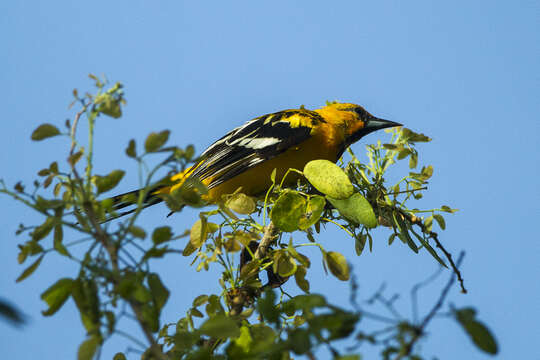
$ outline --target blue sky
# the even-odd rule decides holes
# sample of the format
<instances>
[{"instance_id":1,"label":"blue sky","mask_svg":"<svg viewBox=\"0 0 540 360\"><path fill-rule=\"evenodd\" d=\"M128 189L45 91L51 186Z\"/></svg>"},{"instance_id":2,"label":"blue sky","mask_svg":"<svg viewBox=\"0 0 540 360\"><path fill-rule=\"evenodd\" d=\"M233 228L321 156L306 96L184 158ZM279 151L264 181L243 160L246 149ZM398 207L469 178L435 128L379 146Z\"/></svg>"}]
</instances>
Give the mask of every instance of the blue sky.
<instances>
[{"instance_id":1,"label":"blue sky","mask_svg":"<svg viewBox=\"0 0 540 360\"><path fill-rule=\"evenodd\" d=\"M476 305L480 316L495 332L501 348L499 358L530 358L539 352L530 340L539 338L540 298L540 244L535 226L540 215L538 136L539 129L540 61L539 3L533 1L373 2L274 1L270 2L95 1L88 3L65 1L4 2L0 4L2 130L0 134L0 176L10 185L21 179L30 184L36 172L67 152L67 144L58 139L33 144L28 136L40 122L61 123L72 114L67 109L72 89L91 90L90 71L124 83L128 102L122 120L102 119L97 130L96 172L105 173L122 166L130 171L118 189L128 191L138 185L136 169L123 152L130 138L141 140L151 131L172 129L171 142L181 146L194 143L199 153L223 133L257 115L302 105L314 109L333 99L362 104L375 115L403 123L411 129L431 136L434 142L421 146L421 162L434 165L435 173L421 206L430 207L448 204L461 210L447 219L448 228L440 237L455 254L463 248L467 253L463 270L469 294L461 295L456 286L450 294L454 305ZM45 308L38 294L58 277L76 276L76 266L59 257L46 259L37 274L17 285L14 281L23 268L16 263L16 244L24 240L13 235L19 222L38 223L41 218L4 197L0 197L3 214L0 230L1 296L6 296L30 317L29 325L17 330L0 321L0 348L19 359L55 359L72 358L85 333L71 301L54 318L42 318L39 312ZM387 234L381 231L372 252L356 258L351 242L334 228L323 235L324 246L348 255L365 297L386 282L390 291L403 292L436 269L436 263L425 252L415 256L402 244L386 245ZM171 321L178 319L196 294L217 292L211 274L195 274L186 259L178 257L156 264L174 293L165 309L164 318ZM423 346L424 354L450 358L484 359L456 325L443 320L433 323L431 339ZM169 225L181 232L195 221L197 215L190 211L165 219L166 209L154 207L142 219L143 226ZM348 285L325 275L319 268L311 277L313 291L325 291L333 301L347 305ZM433 303L444 282L442 278L421 296L424 308ZM127 347L120 338L105 346L104 359ZM352 147L361 155L365 143L385 136L377 133ZM404 313L409 311L406 295L401 305Z\"/></svg>"}]
</instances>

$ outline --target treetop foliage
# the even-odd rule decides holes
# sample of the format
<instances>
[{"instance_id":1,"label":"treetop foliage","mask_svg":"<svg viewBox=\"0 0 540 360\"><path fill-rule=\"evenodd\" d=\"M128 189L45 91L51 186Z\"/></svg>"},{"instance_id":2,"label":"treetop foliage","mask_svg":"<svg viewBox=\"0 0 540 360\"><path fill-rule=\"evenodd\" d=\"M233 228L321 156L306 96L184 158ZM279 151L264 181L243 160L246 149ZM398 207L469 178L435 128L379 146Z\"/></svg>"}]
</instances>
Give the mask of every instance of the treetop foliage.
<instances>
[{"instance_id":1,"label":"treetop foliage","mask_svg":"<svg viewBox=\"0 0 540 360\"><path fill-rule=\"evenodd\" d=\"M41 124L31 135L31 140L40 141L60 136L68 140L68 153L64 160L55 161L38 172L38 179L29 187L20 182L11 189L0 180L0 191L44 216L43 223L36 225L20 225L17 234L27 238L19 246L18 262L28 264L16 281L22 281L36 272L42 262L56 256L66 257L80 264L79 273L59 279L40 294L46 305L43 316L54 316L70 298L75 302L88 337L79 346L78 358L83 360L95 358L101 345L113 335L128 338L144 359L286 359L301 355L312 358L321 346L327 348L335 359L360 359L362 346L377 346L385 359L422 359L415 345L427 337L426 328L434 317L442 314L457 321L480 350L492 354L498 351L497 343L488 328L477 319L474 308L452 308L441 314L448 290L457 279L462 292L466 292L459 266L463 256L455 262L434 231L435 224L441 231L446 228L445 215L457 211L447 205L426 209L419 209L416 200L422 199L434 170L432 165L419 166L417 143L432 141L429 137L405 128L391 129L389 143L377 143L366 147L367 161L363 162L349 148L346 162L312 161L302 169L290 169L286 176L297 176L297 186L287 188L272 175L272 186L258 198L247 196L241 190L224 197L220 203L208 207L203 197L207 189L194 179L163 199L171 211L179 211L186 206L200 208L199 215L190 229L177 229L163 224L149 230L139 224L145 198L164 170L177 173L195 161L195 147L167 146L170 131L151 132L140 147L135 139L130 139L124 154L138 164L143 191L136 195L137 208L119 220L109 221L122 214L113 211L113 201L102 196L115 190L126 174L121 168L102 175L94 173L95 125L106 126L103 117L121 118L125 101L123 87L91 75L98 93L80 96L76 89L73 93L77 113L60 128L53 124ZM367 248L373 252L373 228L387 227L388 245L405 245L413 252L428 256L449 271L450 280L437 301L425 317L408 319L373 314L355 301L357 285L348 258L320 240L326 226L337 226L354 247L357 257ZM171 293L157 272L152 270L152 262L173 255L191 257L195 273L216 266L223 270L216 282L216 293L197 295L181 319L163 319L161 313ZM310 293L310 284L306 277L319 260L328 273L343 281L351 281L351 310L330 304L323 295ZM118 320L130 316L139 324L144 340L121 329ZM409 169L392 185L385 179L395 163L407 161ZM388 299L382 290L370 300L392 311L395 299ZM79 142L78 125L82 120L88 123L88 142L85 147ZM373 329L363 326L364 318L375 319L385 326ZM320 260L302 253L308 246L320 250ZM293 296L281 286L294 280ZM337 347L335 341L347 339L351 348ZM120 351L113 359L126 359L126 353ZM156 157L163 158L155 166L149 165ZM264 272L268 280L264 285L261 276Z\"/></svg>"}]
</instances>

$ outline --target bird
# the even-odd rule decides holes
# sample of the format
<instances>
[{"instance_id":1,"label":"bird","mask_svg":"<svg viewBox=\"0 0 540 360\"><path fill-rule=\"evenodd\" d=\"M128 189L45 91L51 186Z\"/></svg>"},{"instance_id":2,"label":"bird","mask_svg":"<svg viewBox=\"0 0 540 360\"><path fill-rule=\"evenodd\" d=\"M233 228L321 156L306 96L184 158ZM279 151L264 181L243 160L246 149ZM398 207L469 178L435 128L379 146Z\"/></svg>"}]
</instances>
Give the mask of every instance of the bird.
<instances>
[{"instance_id":1,"label":"bird","mask_svg":"<svg viewBox=\"0 0 540 360\"><path fill-rule=\"evenodd\" d=\"M290 168L301 170L310 160L323 159L336 162L348 147L370 133L381 129L402 126L400 123L375 117L361 106L351 103L331 102L316 110L309 110L302 106L297 109L284 110L257 117L232 130L209 146L200 156L194 165L153 185L143 200L143 207L154 205L163 201L164 197L179 189L191 179L195 179L205 185L208 190L202 197L207 204L219 203L224 196L239 191L246 195L255 196L266 192L272 184L271 176L275 169L275 181L279 183ZM139 189L112 197L113 202L112 209L115 211L137 203L138 194L145 189ZM295 176L287 176L283 185L290 185L297 182ZM115 218L135 211L135 209L116 215Z\"/></svg>"}]
</instances>

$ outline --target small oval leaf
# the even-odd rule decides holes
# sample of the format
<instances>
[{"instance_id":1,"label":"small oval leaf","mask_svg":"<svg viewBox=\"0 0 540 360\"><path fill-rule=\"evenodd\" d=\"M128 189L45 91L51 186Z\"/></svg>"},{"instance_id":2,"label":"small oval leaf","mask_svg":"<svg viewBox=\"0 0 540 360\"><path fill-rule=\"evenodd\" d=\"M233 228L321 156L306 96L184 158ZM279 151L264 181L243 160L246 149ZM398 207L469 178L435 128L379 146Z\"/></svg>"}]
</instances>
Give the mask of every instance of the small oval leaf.
<instances>
[{"instance_id":1,"label":"small oval leaf","mask_svg":"<svg viewBox=\"0 0 540 360\"><path fill-rule=\"evenodd\" d=\"M170 227L168 226L162 226L164 227L159 227L154 230L152 234L152 240L155 246L165 242L169 241L172 237L172 232Z\"/></svg>"},{"instance_id":2,"label":"small oval leaf","mask_svg":"<svg viewBox=\"0 0 540 360\"><path fill-rule=\"evenodd\" d=\"M46 290L41 294L41 299L49 305L48 309L41 312L45 316L50 316L57 312L68 299L70 297L72 290L73 279L69 278L62 278L55 283Z\"/></svg>"},{"instance_id":3,"label":"small oval leaf","mask_svg":"<svg viewBox=\"0 0 540 360\"><path fill-rule=\"evenodd\" d=\"M335 276L340 280L345 281L349 280L349 267L345 257L341 254L337 252L332 251L325 253L324 258L329 269L331 273Z\"/></svg>"},{"instance_id":4,"label":"small oval leaf","mask_svg":"<svg viewBox=\"0 0 540 360\"><path fill-rule=\"evenodd\" d=\"M200 328L201 333L209 336L215 338L221 339L238 337L240 335L240 331L236 321L229 317L224 315L217 315L212 317L203 323Z\"/></svg>"},{"instance_id":5,"label":"small oval leaf","mask_svg":"<svg viewBox=\"0 0 540 360\"><path fill-rule=\"evenodd\" d=\"M330 202L339 212L343 216L353 222L364 225L369 228L375 228L378 224L376 217L370 204L360 193L356 193L347 199L339 199L328 197L327 198Z\"/></svg>"},{"instance_id":6,"label":"small oval leaf","mask_svg":"<svg viewBox=\"0 0 540 360\"><path fill-rule=\"evenodd\" d=\"M37 260L22 272L20 276L16 279L16 282L19 282L25 279L33 273L37 268L40 264L44 256L45 255L41 255Z\"/></svg>"},{"instance_id":7,"label":"small oval leaf","mask_svg":"<svg viewBox=\"0 0 540 360\"><path fill-rule=\"evenodd\" d=\"M158 133L153 132L149 134L145 142L145 151L151 153L149 152L154 152L160 149L167 141L169 137L170 132L169 130L165 130Z\"/></svg>"},{"instance_id":8,"label":"small oval leaf","mask_svg":"<svg viewBox=\"0 0 540 360\"><path fill-rule=\"evenodd\" d=\"M256 208L256 204L253 198L241 193L237 193L230 196L226 201L225 205L229 208L237 213L241 214L248 215L254 212Z\"/></svg>"},{"instance_id":9,"label":"small oval leaf","mask_svg":"<svg viewBox=\"0 0 540 360\"><path fill-rule=\"evenodd\" d=\"M46 123L39 126L32 132L31 137L32 140L37 141L44 140L44 139L60 135L60 133L59 129L55 126L51 124Z\"/></svg>"},{"instance_id":10,"label":"small oval leaf","mask_svg":"<svg viewBox=\"0 0 540 360\"><path fill-rule=\"evenodd\" d=\"M314 160L307 163L303 171L305 176L312 185L318 190L324 194L336 199L345 199L350 197L354 192L354 188L348 177L342 169L331 161L319 159L321 160Z\"/></svg>"},{"instance_id":11,"label":"small oval leaf","mask_svg":"<svg viewBox=\"0 0 540 360\"><path fill-rule=\"evenodd\" d=\"M106 176L95 176L95 182L97 189L97 193L100 194L110 190L117 186L125 174L124 170L114 170Z\"/></svg>"},{"instance_id":12,"label":"small oval leaf","mask_svg":"<svg viewBox=\"0 0 540 360\"><path fill-rule=\"evenodd\" d=\"M273 222L281 231L292 232L298 229L300 220L305 215L306 203L305 198L296 192L294 191L286 191L279 197L271 211L270 216Z\"/></svg>"}]
</instances>

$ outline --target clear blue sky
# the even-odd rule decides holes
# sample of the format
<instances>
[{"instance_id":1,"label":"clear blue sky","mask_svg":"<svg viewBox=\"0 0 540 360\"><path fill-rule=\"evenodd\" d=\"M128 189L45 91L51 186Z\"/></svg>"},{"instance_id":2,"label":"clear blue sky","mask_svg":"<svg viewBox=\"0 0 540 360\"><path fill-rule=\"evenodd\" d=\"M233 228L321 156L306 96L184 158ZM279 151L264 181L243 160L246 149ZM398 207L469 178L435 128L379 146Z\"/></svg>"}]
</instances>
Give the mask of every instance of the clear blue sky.
<instances>
[{"instance_id":1,"label":"clear blue sky","mask_svg":"<svg viewBox=\"0 0 540 360\"><path fill-rule=\"evenodd\" d=\"M30 131L43 121L61 124L70 114L67 109L72 89L91 90L87 73L106 74L111 80L124 82L128 104L121 120L104 119L98 123L97 171L101 174L122 166L130 171L118 190L130 190L138 185L135 168L122 153L130 138L143 139L150 131L172 129L171 142L182 146L193 142L199 152L226 131L258 115L304 104L309 108L321 106L326 99L362 103L372 114L400 122L435 139L421 148L423 161L436 169L423 205L427 207L449 204L461 210L447 219L448 228L440 237L455 254L462 248L468 252L463 269L469 295L461 295L455 287L450 300L458 306L472 304L499 338L501 359L539 358L540 352L532 340L539 339L540 299L540 245L538 233L540 175L538 149L540 82L540 3L533 1L338 1L275 1L269 2L133 1L4 1L0 3L0 100L2 107L0 142L0 176L10 185L21 179L30 184L38 170L66 153L66 144L58 139L36 144L29 140ZM19 222L38 223L41 218L1 196L2 217L0 231L0 295L8 297L31 318L27 326L17 330L0 321L0 347L4 356L20 359L70 359L85 335L71 300L54 318L43 318L39 312L45 308L38 294L58 277L76 276L77 266L59 257L46 258L37 274L18 285L14 281L23 268L16 263L16 244L24 240L13 235ZM408 313L407 289L437 268L427 253L415 255L399 243L388 248L384 231L375 241L374 252L357 258L349 240L333 228L324 235L325 247L347 253L366 297L385 280L392 291L405 291L401 309ZM173 293L163 317L171 322L179 318L195 294L217 292L210 274L195 275L185 258L173 257L158 266ZM426 355L439 354L441 359L484 359L455 324L440 320L433 324L433 335L423 348ZM348 285L323 274L320 269L311 277L313 290L329 293L332 301L347 305ZM145 225L169 224L180 233L197 218L192 211L165 219L166 209L155 207L142 220ZM432 303L444 282L442 278L421 296L424 308ZM120 338L105 346L104 359L127 347ZM361 142L353 147L362 154ZM376 141L378 134L362 141Z\"/></svg>"}]
</instances>

